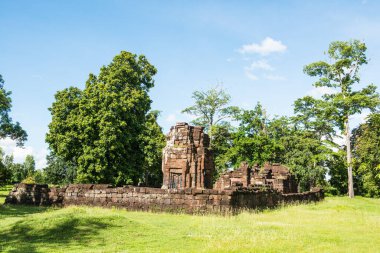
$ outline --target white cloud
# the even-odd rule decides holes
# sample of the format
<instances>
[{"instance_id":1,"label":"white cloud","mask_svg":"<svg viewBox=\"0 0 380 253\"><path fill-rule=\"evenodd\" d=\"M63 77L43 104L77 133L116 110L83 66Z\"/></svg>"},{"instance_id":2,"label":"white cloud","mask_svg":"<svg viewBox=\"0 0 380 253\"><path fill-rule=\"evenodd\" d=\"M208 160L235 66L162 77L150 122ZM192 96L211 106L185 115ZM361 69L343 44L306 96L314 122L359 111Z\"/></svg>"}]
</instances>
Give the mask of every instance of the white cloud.
<instances>
[{"instance_id":1,"label":"white cloud","mask_svg":"<svg viewBox=\"0 0 380 253\"><path fill-rule=\"evenodd\" d=\"M307 95L309 95L316 98L320 98L322 95L329 94L333 94L337 92L335 89L328 87L316 87L307 92Z\"/></svg>"},{"instance_id":2,"label":"white cloud","mask_svg":"<svg viewBox=\"0 0 380 253\"><path fill-rule=\"evenodd\" d=\"M264 71L264 73L264 74L260 76L263 77L265 79L275 81L282 81L287 79L283 76L278 75L270 74L265 73L266 72L273 71L276 69L270 65L266 60L260 60L254 62L249 66L244 68L245 74L249 79L254 80L254 81L259 79L255 70L260 70Z\"/></svg>"},{"instance_id":3,"label":"white cloud","mask_svg":"<svg viewBox=\"0 0 380 253\"><path fill-rule=\"evenodd\" d=\"M286 77L278 75L274 75L264 74L264 78L269 80L276 81L282 81L286 80Z\"/></svg>"},{"instance_id":4,"label":"white cloud","mask_svg":"<svg viewBox=\"0 0 380 253\"><path fill-rule=\"evenodd\" d=\"M36 168L39 169L46 167L46 156L48 152L46 149L41 149L37 150L30 146L19 147L16 145L16 141L13 140L9 138L5 138L0 140L0 146L3 150L6 155L13 155L14 157L14 162L19 163L23 163L27 155L31 155L35 158L36 164Z\"/></svg>"},{"instance_id":5,"label":"white cloud","mask_svg":"<svg viewBox=\"0 0 380 253\"><path fill-rule=\"evenodd\" d=\"M272 71L275 69L265 60L258 60L260 61L256 61L251 64L249 68L252 70L255 69L260 69L268 71Z\"/></svg>"},{"instance_id":6,"label":"white cloud","mask_svg":"<svg viewBox=\"0 0 380 253\"><path fill-rule=\"evenodd\" d=\"M259 79L258 78L258 77L252 73L252 69L251 69L248 67L246 67L245 70L245 74L249 79L254 81Z\"/></svg>"},{"instance_id":7,"label":"white cloud","mask_svg":"<svg viewBox=\"0 0 380 253\"><path fill-rule=\"evenodd\" d=\"M244 54L249 53L256 53L262 55L268 55L272 53L280 53L286 51L287 47L287 46L282 43L281 41L277 41L269 37L267 37L259 44L255 44L255 43L243 45L239 50L239 52Z\"/></svg>"}]
</instances>

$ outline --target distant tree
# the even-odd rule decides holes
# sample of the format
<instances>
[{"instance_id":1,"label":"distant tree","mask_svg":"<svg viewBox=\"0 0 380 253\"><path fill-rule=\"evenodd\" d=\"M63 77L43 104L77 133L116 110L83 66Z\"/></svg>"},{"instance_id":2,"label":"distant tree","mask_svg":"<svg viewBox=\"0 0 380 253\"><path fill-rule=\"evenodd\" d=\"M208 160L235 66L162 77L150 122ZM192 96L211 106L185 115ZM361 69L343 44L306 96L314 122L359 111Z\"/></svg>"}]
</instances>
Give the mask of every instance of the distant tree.
<instances>
[{"instance_id":1,"label":"distant tree","mask_svg":"<svg viewBox=\"0 0 380 253\"><path fill-rule=\"evenodd\" d=\"M326 161L326 166L328 169L329 178L328 180L330 187L329 191L334 195L342 195L347 194L348 180L347 168L346 159L346 153L344 149L338 149L337 152L332 152L330 157Z\"/></svg>"},{"instance_id":2,"label":"distant tree","mask_svg":"<svg viewBox=\"0 0 380 253\"><path fill-rule=\"evenodd\" d=\"M50 154L46 157L47 159L47 166L43 169L45 181L47 183L58 185L69 184L74 182L76 177L76 172L77 168L75 164L73 162L67 161L59 157L52 152L50 152Z\"/></svg>"},{"instance_id":3,"label":"distant tree","mask_svg":"<svg viewBox=\"0 0 380 253\"><path fill-rule=\"evenodd\" d=\"M181 112L196 116L197 118L192 121L193 124L205 127L205 130L208 131L215 125L224 124L226 119L233 117L239 110L236 106L228 106L231 98L229 94L219 87L216 87L206 91L194 91L192 97L196 103L194 105L186 108ZM211 132L208 133L211 134Z\"/></svg>"},{"instance_id":4,"label":"distant tree","mask_svg":"<svg viewBox=\"0 0 380 253\"><path fill-rule=\"evenodd\" d=\"M3 163L9 172L10 171L9 179L8 183L18 183L20 182L27 177L28 173L24 165L19 163L16 163L15 164L13 155L6 155L4 159L3 158Z\"/></svg>"},{"instance_id":5,"label":"distant tree","mask_svg":"<svg viewBox=\"0 0 380 253\"><path fill-rule=\"evenodd\" d=\"M330 148L324 145L324 143L311 132L303 130L297 130L293 128L289 135L282 137L281 140L284 150L283 162L287 165L295 176L298 182L300 191L309 191L312 187L325 185L325 176L327 172L326 162L329 158L332 152Z\"/></svg>"},{"instance_id":6,"label":"distant tree","mask_svg":"<svg viewBox=\"0 0 380 253\"><path fill-rule=\"evenodd\" d=\"M330 115L326 118L325 102L323 100L314 98L310 96L305 96L305 97L298 99L294 102L294 116L290 118L294 124L296 129L306 131L312 134L316 138L320 140L326 140L333 144L332 141L336 136L335 125L333 121L329 119Z\"/></svg>"},{"instance_id":7,"label":"distant tree","mask_svg":"<svg viewBox=\"0 0 380 253\"><path fill-rule=\"evenodd\" d=\"M23 164L18 163L14 163L12 167L12 177L11 181L14 183L19 183L23 180L28 176L28 174Z\"/></svg>"},{"instance_id":8,"label":"distant tree","mask_svg":"<svg viewBox=\"0 0 380 253\"><path fill-rule=\"evenodd\" d=\"M47 183L46 181L46 177L43 170L39 170L39 169L35 171L32 177L33 177L35 183L38 184L43 184Z\"/></svg>"},{"instance_id":9,"label":"distant tree","mask_svg":"<svg viewBox=\"0 0 380 253\"><path fill-rule=\"evenodd\" d=\"M332 42L329 47L328 54L331 63L320 61L305 66L304 72L310 76L319 78L314 84L315 87L325 87L335 89L335 93L322 95L322 99L316 100L316 105L315 109L322 114L324 119L332 122L341 130L344 135L346 146L346 155L348 178L348 194L350 198L354 197L350 136L350 130L349 117L360 112L364 109L369 109L373 110L380 104L378 93L376 93L376 86L372 84L359 91L353 91L353 85L360 82L359 72L360 68L363 64L367 64L367 59L365 54L366 48L365 44L357 40L347 42L341 41Z\"/></svg>"},{"instance_id":10,"label":"distant tree","mask_svg":"<svg viewBox=\"0 0 380 253\"><path fill-rule=\"evenodd\" d=\"M359 184L362 188L363 194L370 197L380 197L380 113L373 113L368 118L368 120L353 131L352 139L353 148L354 166L357 171L357 176L359 180Z\"/></svg>"},{"instance_id":11,"label":"distant tree","mask_svg":"<svg viewBox=\"0 0 380 253\"><path fill-rule=\"evenodd\" d=\"M4 80L0 74L0 138L4 138L8 137L14 140L17 140L17 145L22 145L27 138L27 133L23 130L18 122L13 123L12 119L9 115L12 106L11 103L12 101L10 97L11 92L5 90L4 85Z\"/></svg>"},{"instance_id":12,"label":"distant tree","mask_svg":"<svg viewBox=\"0 0 380 253\"><path fill-rule=\"evenodd\" d=\"M2 149L0 147L0 185L5 185L3 184L9 183L11 176L11 172L9 168L4 162L4 153Z\"/></svg>"},{"instance_id":13,"label":"distant tree","mask_svg":"<svg viewBox=\"0 0 380 253\"><path fill-rule=\"evenodd\" d=\"M212 137L213 135L213 140L211 144L211 148L213 152L214 157L214 161L216 170L215 169L214 179L217 179L221 173L225 171L226 169L231 167L231 162L227 154L232 147L233 135L234 129L231 125L227 123L228 124L224 124L214 125L210 130Z\"/></svg>"},{"instance_id":14,"label":"distant tree","mask_svg":"<svg viewBox=\"0 0 380 253\"><path fill-rule=\"evenodd\" d=\"M151 101L147 92L154 86L153 76L157 73L155 67L150 64L145 57L122 51L119 55L115 56L112 62L107 66L102 67L98 76L91 74L83 91L76 88L69 88L56 94L56 100L51 107L52 121L49 125L49 130L46 139L54 153L66 161L72 161L77 167L77 181L90 183L137 184L141 177L144 160L144 153L139 142L141 134L144 130L147 113L150 109Z\"/></svg>"},{"instance_id":15,"label":"distant tree","mask_svg":"<svg viewBox=\"0 0 380 253\"><path fill-rule=\"evenodd\" d=\"M23 164L23 166L28 176L33 176L36 170L35 165L35 160L33 156L31 155L27 155Z\"/></svg>"},{"instance_id":16,"label":"distant tree","mask_svg":"<svg viewBox=\"0 0 380 253\"><path fill-rule=\"evenodd\" d=\"M231 145L231 134L232 128L228 119L234 119L240 110L238 107L229 105L231 98L231 96L220 87L215 87L205 91L194 91L192 97L194 100L194 105L186 108L181 113L186 113L196 117L192 122L194 125L203 126L210 137L210 146L213 153L216 168L215 172L214 179L222 172L231 164L230 160L226 153L229 149Z\"/></svg>"},{"instance_id":17,"label":"distant tree","mask_svg":"<svg viewBox=\"0 0 380 253\"><path fill-rule=\"evenodd\" d=\"M159 113L158 111L152 111L147 114L144 131L140 135L140 144L143 151L144 157L142 168L142 172L141 176L140 181L143 185L148 186L159 187L162 183L162 172L161 168L162 160L162 151L166 144L165 137L162 131L162 128L158 125L157 120Z\"/></svg>"},{"instance_id":18,"label":"distant tree","mask_svg":"<svg viewBox=\"0 0 380 253\"><path fill-rule=\"evenodd\" d=\"M265 111L259 102L253 110L244 110L236 117L239 122L239 126L233 134L233 143L227 155L230 157L232 163L236 168L241 162L245 161L252 165L257 164L261 165L267 162L273 161L275 150L274 139L270 138L268 131L268 123L265 112Z\"/></svg>"}]
</instances>

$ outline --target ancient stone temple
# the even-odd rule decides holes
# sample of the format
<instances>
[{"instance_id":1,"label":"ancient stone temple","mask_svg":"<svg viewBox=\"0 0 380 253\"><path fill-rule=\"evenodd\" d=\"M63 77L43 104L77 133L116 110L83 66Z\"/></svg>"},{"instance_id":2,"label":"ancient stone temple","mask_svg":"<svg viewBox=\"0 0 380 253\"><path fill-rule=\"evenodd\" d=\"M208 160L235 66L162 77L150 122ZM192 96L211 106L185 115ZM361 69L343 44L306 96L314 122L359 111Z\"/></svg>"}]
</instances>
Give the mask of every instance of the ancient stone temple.
<instances>
[{"instance_id":1,"label":"ancient stone temple","mask_svg":"<svg viewBox=\"0 0 380 253\"><path fill-rule=\"evenodd\" d=\"M290 172L289 168L285 167L285 166L278 163L266 163L262 168L254 167L251 179L251 185L260 186L260 185L264 186L265 185L277 190L283 193L297 193L297 186L295 178Z\"/></svg>"},{"instance_id":2,"label":"ancient stone temple","mask_svg":"<svg viewBox=\"0 0 380 253\"><path fill-rule=\"evenodd\" d=\"M290 172L288 168L280 164L276 163L271 164L267 163L261 168L257 166L249 167L247 163L243 162L238 169L224 173L220 177L215 183L214 188L222 190L225 189L232 189L235 187L249 187L266 189L273 189L283 193L297 193L297 185L294 176Z\"/></svg>"},{"instance_id":3,"label":"ancient stone temple","mask_svg":"<svg viewBox=\"0 0 380 253\"><path fill-rule=\"evenodd\" d=\"M163 160L162 164L163 180L163 184L162 188L174 188L178 189L193 188L203 189L204 188L212 188L212 176L214 169L214 165L211 151L209 149L210 140L208 135L202 131L204 127L190 126L186 123L178 123L172 127L168 135L166 136L167 144L163 151Z\"/></svg>"}]
</instances>

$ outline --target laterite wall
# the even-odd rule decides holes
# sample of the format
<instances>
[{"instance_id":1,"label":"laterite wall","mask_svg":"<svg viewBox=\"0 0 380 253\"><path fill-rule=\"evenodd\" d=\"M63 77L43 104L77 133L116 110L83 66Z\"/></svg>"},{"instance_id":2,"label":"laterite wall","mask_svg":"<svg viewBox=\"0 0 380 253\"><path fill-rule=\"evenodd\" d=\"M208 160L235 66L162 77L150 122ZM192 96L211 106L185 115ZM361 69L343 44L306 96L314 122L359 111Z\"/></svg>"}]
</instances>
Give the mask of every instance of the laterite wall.
<instances>
[{"instance_id":1,"label":"laterite wall","mask_svg":"<svg viewBox=\"0 0 380 253\"><path fill-rule=\"evenodd\" d=\"M189 188L184 190L141 187L128 186L122 187L113 187L109 185L85 184L74 184L61 188L53 188L49 189L47 185L37 185L19 184L15 186L6 199L6 203L11 204L40 205L57 205L61 206L74 205L80 205L123 208L129 210L160 211L194 213L216 213L220 214L237 213L242 210L251 209L256 209L273 208L281 204L285 204L293 202L309 202L322 200L324 198L323 191L317 190L304 193L282 194L276 191L257 191L247 188L241 188L233 190L213 190L209 189L203 190Z\"/></svg>"}]
</instances>

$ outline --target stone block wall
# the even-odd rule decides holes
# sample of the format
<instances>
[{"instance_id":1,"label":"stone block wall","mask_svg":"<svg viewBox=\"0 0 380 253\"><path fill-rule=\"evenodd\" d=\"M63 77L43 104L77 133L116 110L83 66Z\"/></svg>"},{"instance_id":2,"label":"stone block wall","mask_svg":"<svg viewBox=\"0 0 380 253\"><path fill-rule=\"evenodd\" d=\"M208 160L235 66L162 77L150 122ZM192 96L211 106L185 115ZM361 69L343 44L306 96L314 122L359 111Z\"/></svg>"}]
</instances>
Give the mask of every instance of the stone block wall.
<instances>
[{"instance_id":1,"label":"stone block wall","mask_svg":"<svg viewBox=\"0 0 380 253\"><path fill-rule=\"evenodd\" d=\"M247 187L250 183L251 169L246 162L242 162L244 163L241 163L240 168L230 171L228 171L222 174L215 183L213 187L215 189L221 190L226 189L232 189L238 186Z\"/></svg>"},{"instance_id":2,"label":"stone block wall","mask_svg":"<svg viewBox=\"0 0 380 253\"><path fill-rule=\"evenodd\" d=\"M223 173L214 184L214 189L233 189L238 186L247 187L254 187L264 189L272 189L284 193L297 193L297 185L294 176L290 172L288 168L280 164L271 164L267 163L261 169L257 166L251 167L245 162L240 163L240 167L234 170Z\"/></svg>"},{"instance_id":3,"label":"stone block wall","mask_svg":"<svg viewBox=\"0 0 380 253\"><path fill-rule=\"evenodd\" d=\"M5 201L6 204L14 204L35 205L39 206L42 205L51 205L49 195L50 190L47 184L27 184L21 183L14 186L14 187L6 198Z\"/></svg>"},{"instance_id":4,"label":"stone block wall","mask_svg":"<svg viewBox=\"0 0 380 253\"><path fill-rule=\"evenodd\" d=\"M233 210L238 211L244 209L259 209L274 208L280 205L295 203L305 203L316 202L320 201L324 199L324 195L323 190L319 189L315 189L311 191L302 193L294 193L284 194L276 190L256 191L251 188L239 188L241 189L236 189L233 193L231 204Z\"/></svg>"},{"instance_id":5,"label":"stone block wall","mask_svg":"<svg viewBox=\"0 0 380 253\"><path fill-rule=\"evenodd\" d=\"M277 191L258 191L251 188L241 187L234 190L193 189L189 188L185 189L166 189L128 186L122 187L112 187L108 185L84 184L75 184L62 188L53 188L49 189L46 185L32 185L20 184L15 186L6 199L6 203L13 204L36 205L56 205L60 206L77 205L108 207L116 207L131 210L199 213L234 214L242 210L255 209L273 208L279 205L295 202L309 202L322 200L324 196L322 190L317 190L305 193L283 194Z\"/></svg>"},{"instance_id":6,"label":"stone block wall","mask_svg":"<svg viewBox=\"0 0 380 253\"><path fill-rule=\"evenodd\" d=\"M190 213L210 212L211 213L224 213L229 212L231 208L229 204L232 197L232 192L228 191L203 190L197 189L166 189L128 186L122 187L113 187L105 185L70 185L66 190L63 202L64 205L83 205L109 207L117 207L132 210L155 211L181 212Z\"/></svg>"}]
</instances>

